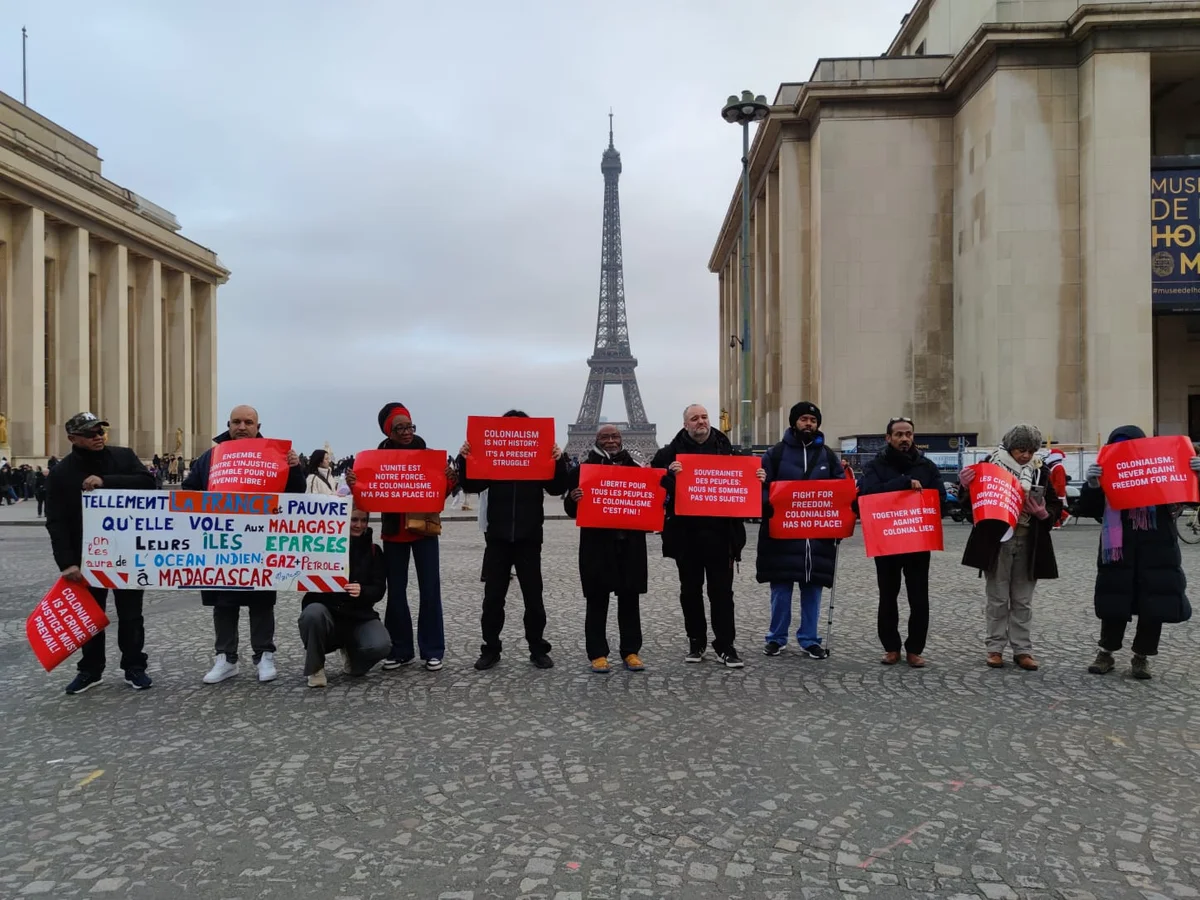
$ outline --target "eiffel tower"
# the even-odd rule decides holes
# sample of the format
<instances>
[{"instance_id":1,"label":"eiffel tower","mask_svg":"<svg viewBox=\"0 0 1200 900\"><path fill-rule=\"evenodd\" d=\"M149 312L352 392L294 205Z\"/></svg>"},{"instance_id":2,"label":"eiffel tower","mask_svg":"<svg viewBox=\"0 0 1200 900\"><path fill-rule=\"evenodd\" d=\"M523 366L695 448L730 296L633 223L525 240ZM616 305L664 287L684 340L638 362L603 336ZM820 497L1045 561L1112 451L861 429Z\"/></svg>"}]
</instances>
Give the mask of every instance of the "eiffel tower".
<instances>
[{"instance_id":1,"label":"eiffel tower","mask_svg":"<svg viewBox=\"0 0 1200 900\"><path fill-rule=\"evenodd\" d=\"M568 449L582 459L593 445L596 432L601 424L601 410L606 385L620 385L623 389L627 422L613 422L623 433L625 448L649 461L658 448L655 425L648 422L635 374L637 363L630 348L624 289L618 182L622 167L619 153L613 145L612 115L610 111L609 145L602 155L601 170L605 184L597 329L593 354L588 359L589 375L576 423L568 427Z\"/></svg>"}]
</instances>

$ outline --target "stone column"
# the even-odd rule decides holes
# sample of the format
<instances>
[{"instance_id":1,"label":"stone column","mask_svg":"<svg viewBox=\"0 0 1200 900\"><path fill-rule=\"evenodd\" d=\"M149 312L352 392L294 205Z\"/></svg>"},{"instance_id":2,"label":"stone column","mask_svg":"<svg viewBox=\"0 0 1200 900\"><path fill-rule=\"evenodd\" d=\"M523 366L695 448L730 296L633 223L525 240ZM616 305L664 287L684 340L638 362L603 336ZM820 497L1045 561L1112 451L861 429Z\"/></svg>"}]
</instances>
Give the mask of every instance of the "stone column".
<instances>
[{"instance_id":1,"label":"stone column","mask_svg":"<svg viewBox=\"0 0 1200 900\"><path fill-rule=\"evenodd\" d=\"M57 359L58 377L57 381L59 425L78 412L88 410L90 405L90 355L89 258L89 233L84 229L65 225L59 231L59 283ZM61 427L48 441L48 452L63 456L71 447Z\"/></svg>"},{"instance_id":2,"label":"stone column","mask_svg":"<svg viewBox=\"0 0 1200 900\"><path fill-rule=\"evenodd\" d=\"M780 402L785 418L792 404L802 399L817 402L810 347L812 333L811 254L809 243L810 221L810 148L807 142L785 139L779 148L778 205L779 276L778 291L781 367Z\"/></svg>"},{"instance_id":3,"label":"stone column","mask_svg":"<svg viewBox=\"0 0 1200 900\"><path fill-rule=\"evenodd\" d=\"M1151 225L1150 192L1150 54L1146 52L1096 52L1079 68L1080 217L1085 350L1084 389L1086 417L1085 440L1104 439L1114 427L1135 422L1148 431L1153 427L1153 348L1151 283L1147 262Z\"/></svg>"},{"instance_id":4,"label":"stone column","mask_svg":"<svg viewBox=\"0 0 1200 900\"><path fill-rule=\"evenodd\" d=\"M770 441L766 425L768 410L768 389L767 378L769 351L766 308L768 285L767 261L768 257L767 247L768 217L766 198L760 195L752 199L751 244L752 249L751 268L751 377L753 408L752 434L755 445Z\"/></svg>"},{"instance_id":5,"label":"stone column","mask_svg":"<svg viewBox=\"0 0 1200 900\"><path fill-rule=\"evenodd\" d=\"M194 338L195 353L194 364L194 390L193 401L198 432L195 436L196 448L205 447L209 439L218 433L217 378L216 284L196 281L192 287L192 297L195 333Z\"/></svg>"},{"instance_id":6,"label":"stone column","mask_svg":"<svg viewBox=\"0 0 1200 900\"><path fill-rule=\"evenodd\" d=\"M192 426L193 412L193 375L191 326L192 318L191 284L190 276L185 273L171 272L166 278L166 355L167 365L166 441L163 449L168 453L176 452L176 429L182 429L182 447L178 452L186 459L192 458L193 440Z\"/></svg>"},{"instance_id":7,"label":"stone column","mask_svg":"<svg viewBox=\"0 0 1200 900\"><path fill-rule=\"evenodd\" d=\"M138 382L135 393L137 402L136 429L133 436L133 445L139 456L148 459L165 449L161 443L164 431L163 414L163 348L161 344L162 324L162 277L161 264L158 260L140 259L134 264L135 306L138 311L133 352L138 361L136 368Z\"/></svg>"},{"instance_id":8,"label":"stone column","mask_svg":"<svg viewBox=\"0 0 1200 900\"><path fill-rule=\"evenodd\" d=\"M99 391L100 409L92 411L110 423L110 443L128 446L131 442L129 396L129 304L128 251L123 245L104 244L100 253L100 302L98 351L100 380Z\"/></svg>"},{"instance_id":9,"label":"stone column","mask_svg":"<svg viewBox=\"0 0 1200 900\"><path fill-rule=\"evenodd\" d=\"M8 422L9 442L14 460L46 456L45 406L45 223L43 211L35 207L14 208L12 216L12 293L9 298L9 344L12 384L9 394Z\"/></svg>"}]
</instances>

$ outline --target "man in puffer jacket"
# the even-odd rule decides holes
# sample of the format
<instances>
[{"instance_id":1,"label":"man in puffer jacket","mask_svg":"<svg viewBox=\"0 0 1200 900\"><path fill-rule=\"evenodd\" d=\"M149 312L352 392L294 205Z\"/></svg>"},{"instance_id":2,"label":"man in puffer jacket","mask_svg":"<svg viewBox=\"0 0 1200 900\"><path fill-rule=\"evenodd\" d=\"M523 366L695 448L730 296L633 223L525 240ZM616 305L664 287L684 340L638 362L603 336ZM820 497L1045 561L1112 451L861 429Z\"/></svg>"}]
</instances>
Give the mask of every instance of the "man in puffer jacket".
<instances>
[{"instance_id":1,"label":"man in puffer jacket","mask_svg":"<svg viewBox=\"0 0 1200 900\"><path fill-rule=\"evenodd\" d=\"M763 486L763 517L760 527L756 565L758 582L771 584L771 618L764 651L766 656L777 656L787 645L792 613L793 584L800 585L801 618L796 637L802 651L815 660L826 659L828 655L818 634L822 589L832 587L838 546L833 539L780 539L769 536L769 521L776 514L769 501L770 484L777 481L825 480L844 478L844 470L838 457L826 444L820 429L822 418L820 408L809 402L801 402L792 407L789 417L790 426L782 440L763 456L763 468L767 476Z\"/></svg>"}]
</instances>

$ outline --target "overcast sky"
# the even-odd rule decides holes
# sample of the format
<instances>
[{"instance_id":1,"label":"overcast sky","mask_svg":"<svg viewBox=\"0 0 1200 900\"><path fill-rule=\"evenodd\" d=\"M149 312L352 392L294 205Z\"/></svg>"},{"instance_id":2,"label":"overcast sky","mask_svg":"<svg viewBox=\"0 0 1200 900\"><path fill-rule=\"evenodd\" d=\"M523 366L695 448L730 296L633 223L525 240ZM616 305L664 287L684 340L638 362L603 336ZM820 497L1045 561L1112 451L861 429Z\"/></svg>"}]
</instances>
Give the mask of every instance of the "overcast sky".
<instances>
[{"instance_id":1,"label":"overcast sky","mask_svg":"<svg viewBox=\"0 0 1200 900\"><path fill-rule=\"evenodd\" d=\"M20 27L29 27L29 106L100 148L105 176L176 213L187 237L216 250L233 277L219 292L220 415L240 401L258 406L267 434L291 438L304 453L329 441L340 456L377 443L376 412L386 400L404 401L431 447L457 450L468 414L499 414L512 405L556 419L561 443L578 410L595 333L603 183L599 168L611 105L624 171L620 181L628 316L642 397L663 444L679 429L683 405L698 400L717 415L717 285L706 264L740 172L740 133L718 115L727 95L747 87L772 99L780 82L806 80L818 57L880 55L912 0L608 0L604 2L460 0L456 2L261 0L58 2L26 0L0 6L0 90L21 97ZM611 393L603 415L624 419L623 402Z\"/></svg>"}]
</instances>

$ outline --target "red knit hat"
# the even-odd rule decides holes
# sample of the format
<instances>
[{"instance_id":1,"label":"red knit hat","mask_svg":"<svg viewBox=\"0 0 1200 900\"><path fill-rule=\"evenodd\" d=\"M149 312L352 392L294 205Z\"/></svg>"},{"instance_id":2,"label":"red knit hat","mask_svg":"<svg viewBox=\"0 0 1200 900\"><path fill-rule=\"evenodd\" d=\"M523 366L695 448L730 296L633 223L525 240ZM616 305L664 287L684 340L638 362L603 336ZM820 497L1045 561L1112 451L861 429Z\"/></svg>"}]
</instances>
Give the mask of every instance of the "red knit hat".
<instances>
[{"instance_id":1,"label":"red knit hat","mask_svg":"<svg viewBox=\"0 0 1200 900\"><path fill-rule=\"evenodd\" d=\"M396 402L392 402L385 405L380 411L378 415L378 422L384 434L390 436L396 419L400 416L411 418L409 411L402 403Z\"/></svg>"}]
</instances>

